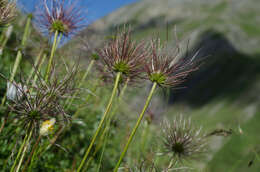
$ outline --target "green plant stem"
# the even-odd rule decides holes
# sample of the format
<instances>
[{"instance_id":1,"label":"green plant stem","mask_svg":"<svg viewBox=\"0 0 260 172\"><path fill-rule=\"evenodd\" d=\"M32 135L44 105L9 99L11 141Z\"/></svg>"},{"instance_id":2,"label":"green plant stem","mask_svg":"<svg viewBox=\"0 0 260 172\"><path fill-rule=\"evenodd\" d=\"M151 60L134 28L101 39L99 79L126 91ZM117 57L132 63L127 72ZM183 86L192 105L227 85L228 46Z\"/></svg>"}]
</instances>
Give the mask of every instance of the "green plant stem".
<instances>
[{"instance_id":1,"label":"green plant stem","mask_svg":"<svg viewBox=\"0 0 260 172\"><path fill-rule=\"evenodd\" d=\"M95 60L91 60L90 64L89 64L87 69L83 76L82 77L82 78L78 86L80 88L81 88L84 82L92 68L95 62ZM74 100L78 93L78 91L76 91L71 98L67 99L66 103L67 107L67 109L69 109L73 101Z\"/></svg>"},{"instance_id":2,"label":"green plant stem","mask_svg":"<svg viewBox=\"0 0 260 172\"><path fill-rule=\"evenodd\" d=\"M99 140L98 146L96 148L93 154L94 155L90 158L89 159L86 164L83 171L86 171L88 167L88 166L93 159L94 159L93 156L97 155L96 154L102 146L103 144L102 153L103 156L103 152L106 146L106 142L108 141L106 141L108 133L105 133L109 131L110 127L111 121L116 113L117 108L119 107L120 103L121 102L128 85L129 81L129 79L127 79L126 83L125 83L121 92L118 99L118 103L116 105L115 110L114 108L110 116L108 122L107 120L107 125L106 125L104 130L103 131ZM103 140L103 137L105 137L105 140ZM101 157L100 162L102 159ZM104 143L105 145L103 145Z\"/></svg>"},{"instance_id":3,"label":"green plant stem","mask_svg":"<svg viewBox=\"0 0 260 172\"><path fill-rule=\"evenodd\" d=\"M4 28L0 28L1 30L0 29L1 33L0 40L0 45L2 43L5 37L5 33L7 29L6 28L5 26Z\"/></svg>"},{"instance_id":4,"label":"green plant stem","mask_svg":"<svg viewBox=\"0 0 260 172\"><path fill-rule=\"evenodd\" d=\"M28 16L27 19L25 29L22 40L21 45L22 48L24 48L26 44L28 36L30 31L30 27L32 16ZM22 51L20 50L19 49L16 57L16 60L14 66L11 76L10 80L13 81L14 77L15 77L16 73L21 61L22 57Z\"/></svg>"},{"instance_id":5,"label":"green plant stem","mask_svg":"<svg viewBox=\"0 0 260 172\"><path fill-rule=\"evenodd\" d=\"M150 123L149 125L148 121L144 121L144 127L142 133L141 139L140 148L138 156L138 161L142 160L141 159L141 155L145 153L146 149L146 145L148 137L150 130Z\"/></svg>"},{"instance_id":6,"label":"green plant stem","mask_svg":"<svg viewBox=\"0 0 260 172\"><path fill-rule=\"evenodd\" d=\"M29 164L31 159L34 154L36 149L39 144L41 137L41 135L39 135L35 143L29 156L27 159L23 169L22 172L25 172L26 169Z\"/></svg>"},{"instance_id":7,"label":"green plant stem","mask_svg":"<svg viewBox=\"0 0 260 172\"><path fill-rule=\"evenodd\" d=\"M39 66L40 61L42 56L43 50L44 49L40 50L39 54L37 56L33 66L28 77L26 83L27 81L27 85L29 83L30 79L34 76L35 72L35 71Z\"/></svg>"},{"instance_id":8,"label":"green plant stem","mask_svg":"<svg viewBox=\"0 0 260 172\"><path fill-rule=\"evenodd\" d=\"M105 120L107 117L112 106L112 103L116 94L118 88L119 82L121 75L120 71L118 74L117 72L116 80L114 84L114 86L110 99L103 116L95 133L87 150L81 162L79 168L78 166L77 172L81 172L80 171L84 164L89 154L91 149L93 146L96 139L98 135L101 130L102 126L105 121Z\"/></svg>"},{"instance_id":9,"label":"green plant stem","mask_svg":"<svg viewBox=\"0 0 260 172\"><path fill-rule=\"evenodd\" d=\"M18 166L16 170L16 172L18 172L19 171L24 158L26 152L29 145L30 140L32 135L32 130L31 130L27 141L23 151L22 155L18 164Z\"/></svg>"},{"instance_id":10,"label":"green plant stem","mask_svg":"<svg viewBox=\"0 0 260 172\"><path fill-rule=\"evenodd\" d=\"M172 168L172 167L174 164L174 160L172 158L167 168L167 171ZM175 165L177 162L178 161L175 161Z\"/></svg>"},{"instance_id":11,"label":"green plant stem","mask_svg":"<svg viewBox=\"0 0 260 172\"><path fill-rule=\"evenodd\" d=\"M34 163L36 155L37 155L40 148L38 147L36 151L35 153L34 151L33 157L32 155L30 166L29 165L28 169L29 167L28 172L30 172L32 171L32 167ZM40 156L39 155L39 157L40 157Z\"/></svg>"},{"instance_id":12,"label":"green plant stem","mask_svg":"<svg viewBox=\"0 0 260 172\"><path fill-rule=\"evenodd\" d=\"M129 80L129 78L128 78L125 83L123 87L119 96L117 105L116 106L112 112L111 117L110 115L111 120L114 116L118 108L119 107L123 97L128 86Z\"/></svg>"},{"instance_id":13,"label":"green plant stem","mask_svg":"<svg viewBox=\"0 0 260 172\"><path fill-rule=\"evenodd\" d=\"M30 134L31 136L32 130L29 135L28 135L28 131L24 138L23 142L19 149L18 153L14 162L11 168L10 172L13 172L15 168L17 162L20 157L21 154L23 150L25 145L30 138L30 136L29 136Z\"/></svg>"},{"instance_id":14,"label":"green plant stem","mask_svg":"<svg viewBox=\"0 0 260 172\"><path fill-rule=\"evenodd\" d=\"M41 72L41 68L43 64L47 57L47 54L44 54L42 59L41 60L41 61L38 67L38 72L40 73ZM34 77L33 81L33 85L35 85L38 78L38 74L35 74Z\"/></svg>"},{"instance_id":15,"label":"green plant stem","mask_svg":"<svg viewBox=\"0 0 260 172\"><path fill-rule=\"evenodd\" d=\"M17 161L19 158L21 154L27 139L28 135L26 133L26 135L21 146L20 147L18 153L14 162L11 168L10 172L13 172L15 168Z\"/></svg>"},{"instance_id":16,"label":"green plant stem","mask_svg":"<svg viewBox=\"0 0 260 172\"><path fill-rule=\"evenodd\" d=\"M3 121L0 128L0 135L7 121L8 117L8 115L4 116L6 117L3 117L2 121Z\"/></svg>"},{"instance_id":17,"label":"green plant stem","mask_svg":"<svg viewBox=\"0 0 260 172\"><path fill-rule=\"evenodd\" d=\"M1 43L0 48L0 57L3 53L3 50L5 47L10 37L12 30L13 30L13 26L11 25L9 26L8 27L4 29L0 39L0 45ZM9 31L10 33L8 33Z\"/></svg>"},{"instance_id":18,"label":"green plant stem","mask_svg":"<svg viewBox=\"0 0 260 172\"><path fill-rule=\"evenodd\" d=\"M98 143L95 150L93 154L88 160L86 163L85 168L84 166L83 171L87 171L87 169L90 164L94 158L93 158L98 152L101 147L102 147L105 135L105 132L103 132L100 137L101 142Z\"/></svg>"},{"instance_id":19,"label":"green plant stem","mask_svg":"<svg viewBox=\"0 0 260 172\"><path fill-rule=\"evenodd\" d=\"M102 146L102 150L99 161L97 172L99 172L101 167L103 157L106 145L108 140L109 134L109 132L107 131L105 131L105 136L104 141ZM108 129L110 128L107 128L104 130Z\"/></svg>"},{"instance_id":20,"label":"green plant stem","mask_svg":"<svg viewBox=\"0 0 260 172\"><path fill-rule=\"evenodd\" d=\"M259 158L258 152L257 152L254 150L255 155L256 159L260 162L260 156Z\"/></svg>"},{"instance_id":21,"label":"green plant stem","mask_svg":"<svg viewBox=\"0 0 260 172\"><path fill-rule=\"evenodd\" d=\"M117 172L120 165L125 155L132 140L141 122L146 110L148 107L153 95L156 88L157 84L158 83L154 82L151 90L144 106L142 112L141 112L137 121L134 128L133 129L129 138L126 145L125 146L123 152L122 152L118 161L114 169L114 172Z\"/></svg>"},{"instance_id":22,"label":"green plant stem","mask_svg":"<svg viewBox=\"0 0 260 172\"><path fill-rule=\"evenodd\" d=\"M48 64L47 70L45 76L45 81L48 82L49 77L51 70L52 63L53 59L57 46L57 40L59 33L58 31L55 31L53 43L51 53Z\"/></svg>"},{"instance_id":23,"label":"green plant stem","mask_svg":"<svg viewBox=\"0 0 260 172\"><path fill-rule=\"evenodd\" d=\"M20 50L18 50L15 62L13 68L10 79L11 83L13 81L16 74L18 68L20 64L22 57L22 51ZM30 27L32 16L29 15L27 18L27 20L24 33L23 36L21 44L21 47L24 48L27 40L28 34L29 36ZM6 100L6 92L4 97L3 97L1 105L3 106Z\"/></svg>"},{"instance_id":24,"label":"green plant stem","mask_svg":"<svg viewBox=\"0 0 260 172\"><path fill-rule=\"evenodd\" d=\"M56 44L55 52L57 50L58 46L59 46L63 35L61 34L59 34L57 43Z\"/></svg>"}]
</instances>

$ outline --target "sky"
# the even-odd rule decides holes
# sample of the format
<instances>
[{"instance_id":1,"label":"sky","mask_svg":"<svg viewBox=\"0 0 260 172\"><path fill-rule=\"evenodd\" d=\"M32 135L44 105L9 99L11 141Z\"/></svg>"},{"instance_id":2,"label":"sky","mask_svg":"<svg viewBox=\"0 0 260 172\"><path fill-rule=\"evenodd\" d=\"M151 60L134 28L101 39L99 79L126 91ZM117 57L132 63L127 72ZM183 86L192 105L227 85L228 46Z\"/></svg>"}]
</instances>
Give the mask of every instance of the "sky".
<instances>
[{"instance_id":1,"label":"sky","mask_svg":"<svg viewBox=\"0 0 260 172\"><path fill-rule=\"evenodd\" d=\"M101 18L121 7L135 2L140 0L76 0L78 4L79 5L83 8L86 9L88 16L88 21L87 19L88 24L89 24L100 18ZM24 11L29 12L29 13L33 12L35 8L42 0L17 0L20 8ZM69 0L72 1L76 1L74 0Z\"/></svg>"}]
</instances>

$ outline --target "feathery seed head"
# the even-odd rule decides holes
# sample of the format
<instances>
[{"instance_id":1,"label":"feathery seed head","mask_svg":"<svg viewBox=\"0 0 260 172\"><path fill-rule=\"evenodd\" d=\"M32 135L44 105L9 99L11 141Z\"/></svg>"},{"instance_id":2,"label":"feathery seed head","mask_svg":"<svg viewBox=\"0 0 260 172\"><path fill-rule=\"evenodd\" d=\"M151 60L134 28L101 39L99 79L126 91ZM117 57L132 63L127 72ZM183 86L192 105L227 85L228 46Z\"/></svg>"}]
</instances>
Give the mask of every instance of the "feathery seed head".
<instances>
[{"instance_id":1,"label":"feathery seed head","mask_svg":"<svg viewBox=\"0 0 260 172\"><path fill-rule=\"evenodd\" d=\"M186 120L181 117L177 117L179 118L175 118L172 124L166 121L163 123L164 143L165 153L170 154L172 158L177 158L180 160L189 159L193 159L198 157L203 153L206 151L207 140L205 135L201 133L201 129L198 129L192 126L191 121L191 119Z\"/></svg>"},{"instance_id":2,"label":"feathery seed head","mask_svg":"<svg viewBox=\"0 0 260 172\"><path fill-rule=\"evenodd\" d=\"M128 77L130 82L134 82L138 79L143 78L141 77L143 70L143 65L145 61L147 56L147 52L144 50L145 46L143 42L139 43L132 41L130 31L125 29L122 33L118 33L114 38L107 42L104 48L99 50L98 53L101 60L100 70L106 78L111 78L109 79L113 81L114 76L115 77L116 73L121 72L122 76L122 80L126 80Z\"/></svg>"},{"instance_id":3,"label":"feathery seed head","mask_svg":"<svg viewBox=\"0 0 260 172\"><path fill-rule=\"evenodd\" d=\"M14 2L12 1L4 0L0 0L0 27L2 27L9 24L15 17L16 15L16 6Z\"/></svg>"},{"instance_id":4,"label":"feathery seed head","mask_svg":"<svg viewBox=\"0 0 260 172\"><path fill-rule=\"evenodd\" d=\"M15 87L16 92L15 93L20 95L13 96L19 98L12 99L8 102L8 106L11 112L13 112L15 119L19 119L19 122L23 125L30 123L33 129L35 134L39 132L38 131L42 122L48 120L55 118L58 124L64 125L68 121L70 120L70 116L65 112L64 107L64 100L68 97L72 97L74 90L74 81L77 70L74 68L65 75L65 76L61 78L56 76L57 73L54 73L54 69L49 81L50 82L45 82L44 77L37 73L39 78L35 84L33 80L28 83L21 81L21 84L17 84L14 82L12 82L13 86L11 87Z\"/></svg>"},{"instance_id":5,"label":"feathery seed head","mask_svg":"<svg viewBox=\"0 0 260 172\"><path fill-rule=\"evenodd\" d=\"M56 32L63 35L68 37L71 35L73 35L78 31L83 28L84 21L84 17L82 12L81 9L76 6L76 3L71 4L70 1L66 0L43 0L43 2L35 14L36 23L36 27L39 27L43 33L47 35L51 35L55 33Z\"/></svg>"},{"instance_id":6,"label":"feathery seed head","mask_svg":"<svg viewBox=\"0 0 260 172\"><path fill-rule=\"evenodd\" d=\"M151 43L151 52L150 57L145 64L145 71L147 75L147 77L146 78L152 82L156 82L159 86L166 87L174 87L178 85L183 82L188 75L192 72L197 70L198 68L194 62L194 57L192 58L185 57L187 58L178 59L179 50L177 48L174 54L169 55L165 52L163 52L163 48L160 44L160 40L158 39L156 40L152 40Z\"/></svg>"}]
</instances>

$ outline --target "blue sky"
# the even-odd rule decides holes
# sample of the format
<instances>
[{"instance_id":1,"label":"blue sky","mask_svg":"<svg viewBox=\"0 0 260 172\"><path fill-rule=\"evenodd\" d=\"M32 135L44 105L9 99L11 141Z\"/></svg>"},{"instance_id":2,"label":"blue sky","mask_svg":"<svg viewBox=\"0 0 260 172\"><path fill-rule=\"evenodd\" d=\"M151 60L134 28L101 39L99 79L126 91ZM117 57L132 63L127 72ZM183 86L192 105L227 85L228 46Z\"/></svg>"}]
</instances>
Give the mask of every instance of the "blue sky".
<instances>
[{"instance_id":1,"label":"blue sky","mask_svg":"<svg viewBox=\"0 0 260 172\"><path fill-rule=\"evenodd\" d=\"M121 7L132 3L137 1L139 0L76 0L78 4L82 7L86 9L88 16L88 23L90 23L108 14ZM37 6L38 3L42 1L43 0L17 0L19 4L20 7L23 8L24 11L28 12L32 12L34 11L34 7ZM76 1L74 0L69 0L72 1Z\"/></svg>"}]
</instances>

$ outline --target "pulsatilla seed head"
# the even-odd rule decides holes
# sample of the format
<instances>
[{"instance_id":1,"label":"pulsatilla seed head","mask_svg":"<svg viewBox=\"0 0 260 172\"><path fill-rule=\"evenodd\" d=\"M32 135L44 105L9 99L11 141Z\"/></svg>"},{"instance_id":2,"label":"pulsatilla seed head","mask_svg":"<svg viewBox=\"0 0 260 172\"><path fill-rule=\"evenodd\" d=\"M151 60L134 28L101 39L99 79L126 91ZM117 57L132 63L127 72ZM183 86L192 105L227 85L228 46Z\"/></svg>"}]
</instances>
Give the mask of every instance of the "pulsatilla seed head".
<instances>
[{"instance_id":1,"label":"pulsatilla seed head","mask_svg":"<svg viewBox=\"0 0 260 172\"><path fill-rule=\"evenodd\" d=\"M67 37L74 34L78 31L84 27L84 20L85 20L82 12L81 9L76 6L76 3L71 4L70 1L66 0L43 0L42 4L37 8L39 8L35 14L35 18L36 26L37 27L45 34L53 35L56 31L60 34L67 36Z\"/></svg>"},{"instance_id":2,"label":"pulsatilla seed head","mask_svg":"<svg viewBox=\"0 0 260 172\"><path fill-rule=\"evenodd\" d=\"M49 127L53 125L45 125L45 129L44 128L40 129L40 124L48 124L43 121L52 121L56 121L57 125L63 125L70 121L70 115L67 114L64 109L64 103L67 98L72 96L75 90L74 87L75 80L75 76L77 72L77 68L74 67L73 69L68 71L64 76L53 71L50 78L46 83L44 77L40 75L37 70L38 79L36 83L32 80L25 82L22 78L20 84L12 83L16 90L15 94L19 93L19 98L9 99L8 106L13 115L9 117L19 120L19 124L23 126L30 124L35 134L42 134L44 130Z\"/></svg>"},{"instance_id":3,"label":"pulsatilla seed head","mask_svg":"<svg viewBox=\"0 0 260 172\"><path fill-rule=\"evenodd\" d=\"M0 27L2 27L9 24L15 17L16 15L16 6L14 2L6 0L0 0Z\"/></svg>"},{"instance_id":4,"label":"pulsatilla seed head","mask_svg":"<svg viewBox=\"0 0 260 172\"><path fill-rule=\"evenodd\" d=\"M125 29L122 33L117 33L115 37L111 38L105 45L104 48L98 50L98 54L101 59L101 63L99 66L100 71L101 71L106 78L107 79L109 78L113 80L116 74L116 73L120 72L122 75L122 80L126 80L128 78L130 82L134 82L143 77L141 77L143 70L143 65L147 57L147 53L145 50L145 45L143 42L139 43L132 41L130 31Z\"/></svg>"},{"instance_id":5,"label":"pulsatilla seed head","mask_svg":"<svg viewBox=\"0 0 260 172\"><path fill-rule=\"evenodd\" d=\"M207 142L206 135L202 134L201 129L202 128L197 128L192 126L191 121L191 119L186 120L182 118L184 117L179 116L181 117L176 117L172 123L171 124L167 121L164 121L163 126L163 135L164 133L163 140L165 152L165 153L169 154L173 159L185 160L186 159L193 159L198 157L204 153L206 152Z\"/></svg>"},{"instance_id":6,"label":"pulsatilla seed head","mask_svg":"<svg viewBox=\"0 0 260 172\"><path fill-rule=\"evenodd\" d=\"M194 61L195 56L191 58L187 57L178 59L179 51L177 47L175 51L175 52L169 55L165 52L163 48L160 44L160 40L158 38L157 40L153 40L151 41L150 52L150 57L145 64L144 68L147 75L147 79L158 84L159 86L166 87L174 87L178 85L183 82L188 75L192 72L198 70L198 66Z\"/></svg>"}]
</instances>

